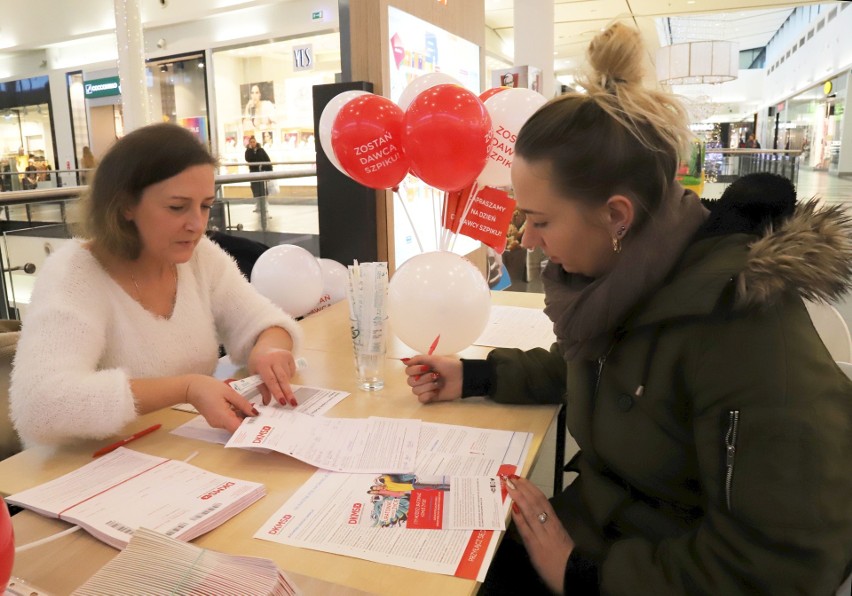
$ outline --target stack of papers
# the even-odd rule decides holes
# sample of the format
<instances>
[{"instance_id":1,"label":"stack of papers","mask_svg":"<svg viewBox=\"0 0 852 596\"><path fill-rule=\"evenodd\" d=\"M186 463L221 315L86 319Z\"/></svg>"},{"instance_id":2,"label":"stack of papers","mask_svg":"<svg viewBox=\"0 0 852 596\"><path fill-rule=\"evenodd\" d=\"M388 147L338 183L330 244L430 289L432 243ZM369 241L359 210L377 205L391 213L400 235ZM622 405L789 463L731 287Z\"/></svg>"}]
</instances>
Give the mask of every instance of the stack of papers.
<instances>
[{"instance_id":1,"label":"stack of papers","mask_svg":"<svg viewBox=\"0 0 852 596\"><path fill-rule=\"evenodd\" d=\"M219 475L185 463L138 452L125 448L118 449L72 472L46 483L8 497L6 502L78 525L98 539L116 548L124 548L136 529L143 526L182 541L190 541L220 525L265 495L265 485Z\"/></svg>"},{"instance_id":2,"label":"stack of papers","mask_svg":"<svg viewBox=\"0 0 852 596\"><path fill-rule=\"evenodd\" d=\"M117 593L162 596L213 594L293 595L302 593L289 578L271 560L259 558L229 555L183 543L141 527L136 532L126 548L75 592L75 596L111 596Z\"/></svg>"}]
</instances>

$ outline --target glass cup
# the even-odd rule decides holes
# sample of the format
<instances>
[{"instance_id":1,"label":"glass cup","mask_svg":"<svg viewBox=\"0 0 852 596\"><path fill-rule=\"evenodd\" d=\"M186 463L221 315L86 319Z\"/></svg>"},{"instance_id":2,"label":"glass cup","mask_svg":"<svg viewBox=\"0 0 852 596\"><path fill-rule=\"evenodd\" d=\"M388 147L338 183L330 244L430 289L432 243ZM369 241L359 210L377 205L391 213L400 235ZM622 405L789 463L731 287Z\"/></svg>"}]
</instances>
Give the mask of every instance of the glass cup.
<instances>
[{"instance_id":1,"label":"glass cup","mask_svg":"<svg viewBox=\"0 0 852 596\"><path fill-rule=\"evenodd\" d=\"M386 324L385 320L379 320L369 327L352 320L352 330L355 366L360 389L366 391L376 391L384 388L384 372L386 352L385 331Z\"/></svg>"}]
</instances>

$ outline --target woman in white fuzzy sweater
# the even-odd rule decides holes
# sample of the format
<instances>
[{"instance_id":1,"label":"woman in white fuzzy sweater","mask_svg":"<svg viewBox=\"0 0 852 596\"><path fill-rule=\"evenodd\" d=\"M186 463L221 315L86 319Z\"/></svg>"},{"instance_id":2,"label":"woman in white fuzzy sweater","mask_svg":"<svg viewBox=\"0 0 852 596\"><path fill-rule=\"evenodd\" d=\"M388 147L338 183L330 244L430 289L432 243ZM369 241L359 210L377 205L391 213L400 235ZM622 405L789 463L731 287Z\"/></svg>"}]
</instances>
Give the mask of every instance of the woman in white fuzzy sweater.
<instances>
[{"instance_id":1,"label":"woman in white fuzzy sweater","mask_svg":"<svg viewBox=\"0 0 852 596\"><path fill-rule=\"evenodd\" d=\"M255 291L239 271L232 258L203 236L215 195L214 174L216 160L191 132L169 123L139 128L118 141L100 162L86 207L84 237L68 243L47 260L37 281L17 349L10 386L10 415L25 445L62 443L79 438L102 438L117 434L136 416L182 402L192 403L212 426L234 431L244 417L257 414L252 405L221 381L211 376L216 366L220 341L236 363L247 363L250 373L260 374L265 383L264 401L296 402L288 381L296 369L293 354L301 334L297 322Z\"/></svg>"}]
</instances>

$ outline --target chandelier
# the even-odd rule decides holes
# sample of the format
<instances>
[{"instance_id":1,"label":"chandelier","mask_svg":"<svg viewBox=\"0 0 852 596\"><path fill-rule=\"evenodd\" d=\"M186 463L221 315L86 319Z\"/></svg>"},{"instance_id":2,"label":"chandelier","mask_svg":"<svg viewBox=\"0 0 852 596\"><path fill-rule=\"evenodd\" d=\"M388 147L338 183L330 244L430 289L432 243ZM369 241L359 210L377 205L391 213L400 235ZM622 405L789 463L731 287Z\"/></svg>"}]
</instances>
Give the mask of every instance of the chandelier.
<instances>
[{"instance_id":1,"label":"chandelier","mask_svg":"<svg viewBox=\"0 0 852 596\"><path fill-rule=\"evenodd\" d=\"M727 41L698 41L668 45L658 48L656 58L657 78L661 83L669 85L678 85L707 83L712 84L726 82L736 79L738 75L739 61L738 47L736 43Z\"/></svg>"}]
</instances>

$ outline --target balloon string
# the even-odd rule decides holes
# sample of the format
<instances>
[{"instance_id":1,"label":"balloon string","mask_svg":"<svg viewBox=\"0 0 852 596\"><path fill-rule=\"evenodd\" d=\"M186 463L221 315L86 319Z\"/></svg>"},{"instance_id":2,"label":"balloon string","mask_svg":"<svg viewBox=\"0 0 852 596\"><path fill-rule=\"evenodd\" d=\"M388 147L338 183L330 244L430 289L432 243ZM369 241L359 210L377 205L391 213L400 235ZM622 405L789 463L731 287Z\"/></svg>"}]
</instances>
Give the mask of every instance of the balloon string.
<instances>
[{"instance_id":1,"label":"balloon string","mask_svg":"<svg viewBox=\"0 0 852 596\"><path fill-rule=\"evenodd\" d=\"M394 193L398 198L402 206L411 228L419 249L420 253L423 253L423 247L413 221L411 217L401 193L398 187L394 189Z\"/></svg>"},{"instance_id":2,"label":"balloon string","mask_svg":"<svg viewBox=\"0 0 852 596\"><path fill-rule=\"evenodd\" d=\"M449 197L450 193L445 191L443 194L443 200L442 207L443 205L442 226L440 248L443 251L447 250L449 242L449 236L450 232L448 224L449 212Z\"/></svg>"},{"instance_id":3,"label":"balloon string","mask_svg":"<svg viewBox=\"0 0 852 596\"><path fill-rule=\"evenodd\" d=\"M454 249L457 238L461 234L466 217L473 203L479 188L478 183L474 182L471 188L471 190L466 202L462 215L459 221L456 234L453 238L450 250Z\"/></svg>"},{"instance_id":4,"label":"balloon string","mask_svg":"<svg viewBox=\"0 0 852 596\"><path fill-rule=\"evenodd\" d=\"M436 250L440 250L440 243L439 239L440 233L440 213L437 206L436 193L434 188L430 188L430 198L431 202L433 219L432 218L433 227L433 231Z\"/></svg>"}]
</instances>

